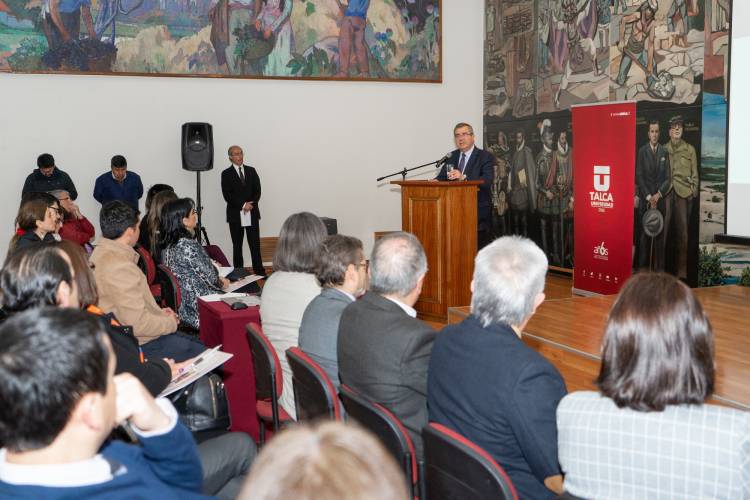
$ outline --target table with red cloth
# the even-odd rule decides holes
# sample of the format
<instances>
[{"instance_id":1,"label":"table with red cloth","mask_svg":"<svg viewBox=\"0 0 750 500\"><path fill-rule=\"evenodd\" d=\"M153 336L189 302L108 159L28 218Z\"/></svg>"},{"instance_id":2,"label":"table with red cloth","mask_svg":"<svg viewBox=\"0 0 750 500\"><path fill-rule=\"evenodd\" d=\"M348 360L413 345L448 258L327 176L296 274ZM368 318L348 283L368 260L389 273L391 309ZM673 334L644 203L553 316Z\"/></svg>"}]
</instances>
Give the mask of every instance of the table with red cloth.
<instances>
[{"instance_id":1,"label":"table with red cloth","mask_svg":"<svg viewBox=\"0 0 750 500\"><path fill-rule=\"evenodd\" d=\"M229 305L221 301L208 302L198 299L200 325L200 338L207 347L211 347L222 344L221 350L235 355L224 364L224 382L229 403L232 423L231 430L248 433L257 443L259 437L259 430L256 409L254 369L246 334L246 325L251 322L260 323L260 315L258 306L233 311Z\"/></svg>"}]
</instances>

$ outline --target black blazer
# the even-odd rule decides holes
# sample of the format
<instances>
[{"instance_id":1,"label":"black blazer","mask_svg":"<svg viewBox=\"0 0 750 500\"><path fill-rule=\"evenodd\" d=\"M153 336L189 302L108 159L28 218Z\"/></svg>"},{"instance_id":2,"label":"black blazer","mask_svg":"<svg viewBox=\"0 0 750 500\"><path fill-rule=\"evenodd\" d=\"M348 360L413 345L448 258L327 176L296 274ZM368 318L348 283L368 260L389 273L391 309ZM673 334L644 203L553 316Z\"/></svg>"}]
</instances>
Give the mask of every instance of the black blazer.
<instances>
[{"instance_id":1,"label":"black blazer","mask_svg":"<svg viewBox=\"0 0 750 500\"><path fill-rule=\"evenodd\" d=\"M668 155L665 149L661 144L657 144L656 153L652 152L650 144L646 144L638 150L636 169L636 180L638 188L638 194L642 199L641 206L645 207L646 196L659 192L662 198L667 194L671 186L669 159Z\"/></svg>"},{"instance_id":2,"label":"black blazer","mask_svg":"<svg viewBox=\"0 0 750 500\"><path fill-rule=\"evenodd\" d=\"M494 179L494 158L492 154L484 150L475 147L464 168L464 173L468 180L481 180L485 182L480 186L477 199L478 211L478 230L489 230L491 226L491 189ZM444 164L436 178L438 180L447 180L447 165L451 164L456 168L458 168L460 157L460 150L457 149L452 152L448 161Z\"/></svg>"},{"instance_id":3,"label":"black blazer","mask_svg":"<svg viewBox=\"0 0 750 500\"><path fill-rule=\"evenodd\" d=\"M235 168L231 166L224 170L221 175L221 184L222 194L227 204L226 209L226 221L231 225L240 225L241 221L240 216L240 212L244 203L249 201L254 202L254 206L251 212L253 226L255 226L261 217L258 203L261 196L261 185L259 177L255 169L251 166L243 165L244 173L246 184L243 186Z\"/></svg>"},{"instance_id":4,"label":"black blazer","mask_svg":"<svg viewBox=\"0 0 750 500\"><path fill-rule=\"evenodd\" d=\"M410 317L399 305L373 292L368 292L360 299L347 306L340 319L337 346L340 381L367 397L383 405L395 414L405 426L414 442L417 455L422 457L422 446L421 431L427 423L427 371L431 352L436 333L430 326L418 319Z\"/></svg>"}]
</instances>

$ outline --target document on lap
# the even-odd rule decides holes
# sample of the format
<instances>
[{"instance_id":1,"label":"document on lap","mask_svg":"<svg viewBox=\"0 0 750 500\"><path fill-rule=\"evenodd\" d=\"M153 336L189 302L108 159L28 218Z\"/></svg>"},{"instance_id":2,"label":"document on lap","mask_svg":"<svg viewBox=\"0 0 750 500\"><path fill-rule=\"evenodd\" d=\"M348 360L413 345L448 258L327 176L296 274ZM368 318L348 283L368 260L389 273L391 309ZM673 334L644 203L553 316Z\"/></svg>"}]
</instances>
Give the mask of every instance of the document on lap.
<instances>
[{"instance_id":1,"label":"document on lap","mask_svg":"<svg viewBox=\"0 0 750 500\"><path fill-rule=\"evenodd\" d=\"M171 394L187 386L233 357L233 354L220 351L221 343L215 347L207 350L197 357L193 363L183 369L159 395L161 397Z\"/></svg>"}]
</instances>

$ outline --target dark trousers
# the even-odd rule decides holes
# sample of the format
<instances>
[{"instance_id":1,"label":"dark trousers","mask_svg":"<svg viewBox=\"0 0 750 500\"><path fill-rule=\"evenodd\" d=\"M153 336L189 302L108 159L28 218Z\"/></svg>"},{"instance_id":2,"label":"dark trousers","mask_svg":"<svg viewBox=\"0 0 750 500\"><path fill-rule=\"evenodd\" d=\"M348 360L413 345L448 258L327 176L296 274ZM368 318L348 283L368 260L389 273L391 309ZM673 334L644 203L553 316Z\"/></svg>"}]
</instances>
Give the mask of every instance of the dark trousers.
<instances>
[{"instance_id":1,"label":"dark trousers","mask_svg":"<svg viewBox=\"0 0 750 500\"><path fill-rule=\"evenodd\" d=\"M178 332L161 336L142 345L141 348L146 358L152 358L157 359L170 358L177 362L181 362L199 355L207 349L201 341L194 337Z\"/></svg>"},{"instance_id":2,"label":"dark trousers","mask_svg":"<svg viewBox=\"0 0 750 500\"><path fill-rule=\"evenodd\" d=\"M254 274L265 275L263 264L260 251L260 243L259 228L257 222L253 225L248 227L243 227L239 225L229 224L230 232L233 248L233 266L236 268L244 268L244 262L242 250L244 235L246 232L252 260L252 265Z\"/></svg>"},{"instance_id":3,"label":"dark trousers","mask_svg":"<svg viewBox=\"0 0 750 500\"><path fill-rule=\"evenodd\" d=\"M216 496L220 499L233 499L237 497L251 465L257 452L256 445L246 433L232 432L200 443L198 448L203 471L203 494Z\"/></svg>"},{"instance_id":4,"label":"dark trousers","mask_svg":"<svg viewBox=\"0 0 750 500\"><path fill-rule=\"evenodd\" d=\"M671 238L675 241L674 248L675 267L678 278L687 279L687 265L688 243L689 221L692 211L693 202L694 198L682 198L673 191L670 195L671 209L671 228L672 234L668 233L667 237Z\"/></svg>"}]
</instances>

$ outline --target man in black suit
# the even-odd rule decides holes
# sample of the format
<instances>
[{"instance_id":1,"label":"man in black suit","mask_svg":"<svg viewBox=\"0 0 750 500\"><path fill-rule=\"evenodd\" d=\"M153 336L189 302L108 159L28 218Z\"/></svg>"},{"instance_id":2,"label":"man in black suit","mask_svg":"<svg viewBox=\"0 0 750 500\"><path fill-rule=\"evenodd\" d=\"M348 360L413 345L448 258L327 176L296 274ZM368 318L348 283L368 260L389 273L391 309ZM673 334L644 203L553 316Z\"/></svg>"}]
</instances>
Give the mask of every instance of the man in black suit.
<instances>
[{"instance_id":1,"label":"man in black suit","mask_svg":"<svg viewBox=\"0 0 750 500\"><path fill-rule=\"evenodd\" d=\"M472 284L471 315L461 323L448 326L437 335L429 365L428 394L429 420L447 426L483 448L503 467L514 484L520 498L538 499L553 498L562 493L562 478L558 461L556 411L559 402L566 393L565 384L559 373L547 360L521 340L521 333L538 306L543 302L547 260L543 252L530 240L516 236L508 236L497 239L477 254Z\"/></svg>"},{"instance_id":2,"label":"man in black suit","mask_svg":"<svg viewBox=\"0 0 750 500\"><path fill-rule=\"evenodd\" d=\"M491 239L491 189L494 179L494 159L491 153L475 147L475 138L473 128L468 123L459 123L454 128L454 138L457 149L452 152L450 158L445 162L436 179L441 180L481 180L485 182L479 188L477 201L478 231L478 248L480 249L489 243Z\"/></svg>"},{"instance_id":3,"label":"man in black suit","mask_svg":"<svg viewBox=\"0 0 750 500\"><path fill-rule=\"evenodd\" d=\"M641 222L644 213L651 208L657 208L662 214L666 223L670 220L669 208L666 197L670 191L671 183L669 159L666 149L659 143L660 133L660 126L658 120L651 120L649 124L648 135L649 142L641 147L638 152L635 172L636 178L639 211L636 225L640 235L639 254L639 267L649 268L656 271L664 270L665 258L665 229L653 239L643 233L643 226Z\"/></svg>"},{"instance_id":4,"label":"man in black suit","mask_svg":"<svg viewBox=\"0 0 750 500\"><path fill-rule=\"evenodd\" d=\"M370 290L359 300L347 306L340 319L337 347L340 380L369 399L386 407L400 419L414 442L417 456L422 457L421 431L427 423L427 369L431 350L436 333L431 327L417 318L413 306L419 297L427 267L426 257L420 241L412 234L395 231L378 240L373 248L370 265Z\"/></svg>"},{"instance_id":5,"label":"man in black suit","mask_svg":"<svg viewBox=\"0 0 750 500\"><path fill-rule=\"evenodd\" d=\"M221 186L223 197L227 203L226 212L226 219L229 225L231 238L233 246L233 267L243 269L244 265L242 250L243 236L243 229L247 236L251 255L254 274L265 275L260 250L259 221L261 217L258 202L261 196L261 183L255 168L243 164L243 151L238 145L232 145L228 151L231 166L223 171L221 177ZM250 225L243 225L242 220L249 212L250 216Z\"/></svg>"}]
</instances>

